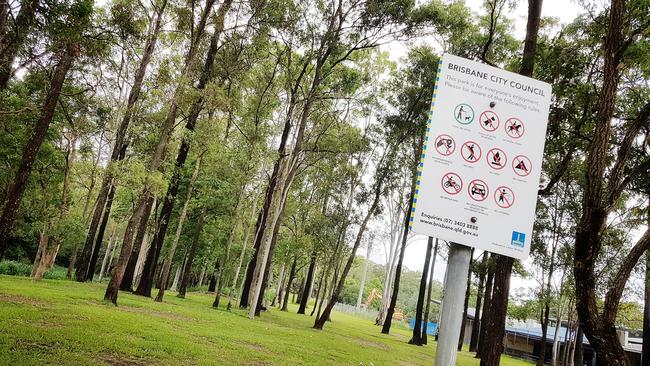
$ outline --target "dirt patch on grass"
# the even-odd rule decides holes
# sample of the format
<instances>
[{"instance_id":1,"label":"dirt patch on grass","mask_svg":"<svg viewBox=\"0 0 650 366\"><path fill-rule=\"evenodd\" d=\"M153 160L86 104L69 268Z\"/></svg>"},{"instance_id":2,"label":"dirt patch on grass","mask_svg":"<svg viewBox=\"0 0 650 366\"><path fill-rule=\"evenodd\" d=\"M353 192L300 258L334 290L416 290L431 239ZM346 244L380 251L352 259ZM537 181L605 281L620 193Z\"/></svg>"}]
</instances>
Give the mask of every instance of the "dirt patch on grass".
<instances>
[{"instance_id":1,"label":"dirt patch on grass","mask_svg":"<svg viewBox=\"0 0 650 366\"><path fill-rule=\"evenodd\" d=\"M163 312L142 308L126 306L119 306L115 309L122 311L132 313L145 314L168 319L177 320L185 322L190 321L195 321L195 319L191 317L173 312Z\"/></svg>"},{"instance_id":2,"label":"dirt patch on grass","mask_svg":"<svg viewBox=\"0 0 650 366\"><path fill-rule=\"evenodd\" d=\"M146 359L133 356L126 355L118 353L104 353L99 356L99 359L105 362L106 364L114 366L138 366L153 365L154 363L153 361Z\"/></svg>"},{"instance_id":3,"label":"dirt patch on grass","mask_svg":"<svg viewBox=\"0 0 650 366\"><path fill-rule=\"evenodd\" d=\"M370 347L384 350L388 350L389 349L388 345L384 344L385 343L376 342L360 339L355 339L355 342L360 345L364 347Z\"/></svg>"},{"instance_id":4,"label":"dirt patch on grass","mask_svg":"<svg viewBox=\"0 0 650 366\"><path fill-rule=\"evenodd\" d=\"M7 303L21 305L27 305L40 308L44 308L48 307L49 303L45 301L38 299L17 295L4 294L0 294L0 303Z\"/></svg>"},{"instance_id":5,"label":"dirt patch on grass","mask_svg":"<svg viewBox=\"0 0 650 366\"><path fill-rule=\"evenodd\" d=\"M22 339L17 339L12 349L13 351L20 350L28 350L31 352L42 353L49 354L55 352L55 350L61 347L61 345L55 342L41 342Z\"/></svg>"},{"instance_id":6,"label":"dirt patch on grass","mask_svg":"<svg viewBox=\"0 0 650 366\"><path fill-rule=\"evenodd\" d=\"M251 342L243 341L240 342L240 344L247 348L252 350L261 352L266 351L266 347L260 344Z\"/></svg>"}]
</instances>

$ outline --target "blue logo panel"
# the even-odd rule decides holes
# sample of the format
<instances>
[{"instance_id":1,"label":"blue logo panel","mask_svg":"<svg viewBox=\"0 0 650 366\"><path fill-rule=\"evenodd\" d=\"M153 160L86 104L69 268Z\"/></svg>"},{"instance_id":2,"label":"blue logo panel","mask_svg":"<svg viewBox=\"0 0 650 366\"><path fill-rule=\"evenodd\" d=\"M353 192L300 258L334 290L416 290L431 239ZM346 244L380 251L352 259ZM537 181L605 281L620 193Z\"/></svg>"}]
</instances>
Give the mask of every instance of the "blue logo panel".
<instances>
[{"instance_id":1,"label":"blue logo panel","mask_svg":"<svg viewBox=\"0 0 650 366\"><path fill-rule=\"evenodd\" d=\"M520 232L514 231L512 232L511 245L513 246L517 246L522 248L525 246L525 242L526 234Z\"/></svg>"}]
</instances>

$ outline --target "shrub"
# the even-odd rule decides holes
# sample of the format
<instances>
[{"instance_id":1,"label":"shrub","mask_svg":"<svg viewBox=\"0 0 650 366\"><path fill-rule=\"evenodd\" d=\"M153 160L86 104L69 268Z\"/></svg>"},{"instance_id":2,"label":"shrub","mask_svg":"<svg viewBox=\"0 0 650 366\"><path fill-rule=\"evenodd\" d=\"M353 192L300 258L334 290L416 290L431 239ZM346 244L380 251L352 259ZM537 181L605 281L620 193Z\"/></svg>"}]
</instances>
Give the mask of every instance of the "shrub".
<instances>
[{"instance_id":1,"label":"shrub","mask_svg":"<svg viewBox=\"0 0 650 366\"><path fill-rule=\"evenodd\" d=\"M4 261L0 263L0 274L4 275L21 276L30 277L32 269L32 264L25 263L16 261ZM55 265L51 268L44 274L44 278L49 279L66 279L67 269L63 267Z\"/></svg>"}]
</instances>

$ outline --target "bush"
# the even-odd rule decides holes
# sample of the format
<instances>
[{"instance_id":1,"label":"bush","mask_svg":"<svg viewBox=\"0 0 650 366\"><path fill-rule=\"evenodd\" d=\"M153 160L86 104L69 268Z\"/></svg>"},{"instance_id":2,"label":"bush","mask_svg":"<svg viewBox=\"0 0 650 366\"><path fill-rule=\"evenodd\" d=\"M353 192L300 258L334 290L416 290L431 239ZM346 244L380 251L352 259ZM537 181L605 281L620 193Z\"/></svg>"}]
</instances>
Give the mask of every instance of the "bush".
<instances>
[{"instance_id":1,"label":"bush","mask_svg":"<svg viewBox=\"0 0 650 366\"><path fill-rule=\"evenodd\" d=\"M5 275L20 276L29 277L31 274L32 268L31 264L15 261L4 261L0 263L0 274ZM44 274L44 278L49 279L66 279L67 269L63 267L59 266L53 266Z\"/></svg>"}]
</instances>

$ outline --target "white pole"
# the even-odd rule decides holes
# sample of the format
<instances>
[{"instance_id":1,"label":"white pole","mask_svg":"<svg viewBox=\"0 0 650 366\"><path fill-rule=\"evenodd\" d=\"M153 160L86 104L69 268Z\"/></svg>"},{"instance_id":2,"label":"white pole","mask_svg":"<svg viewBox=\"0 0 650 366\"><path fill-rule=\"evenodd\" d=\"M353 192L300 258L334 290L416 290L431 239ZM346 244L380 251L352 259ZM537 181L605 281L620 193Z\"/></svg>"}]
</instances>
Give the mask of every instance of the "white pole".
<instances>
[{"instance_id":1,"label":"white pole","mask_svg":"<svg viewBox=\"0 0 650 366\"><path fill-rule=\"evenodd\" d=\"M471 257L471 248L452 242L449 250L443 303L441 314L439 337L437 344L435 366L456 366L456 360L458 343L463 313L467 279Z\"/></svg>"}]
</instances>

